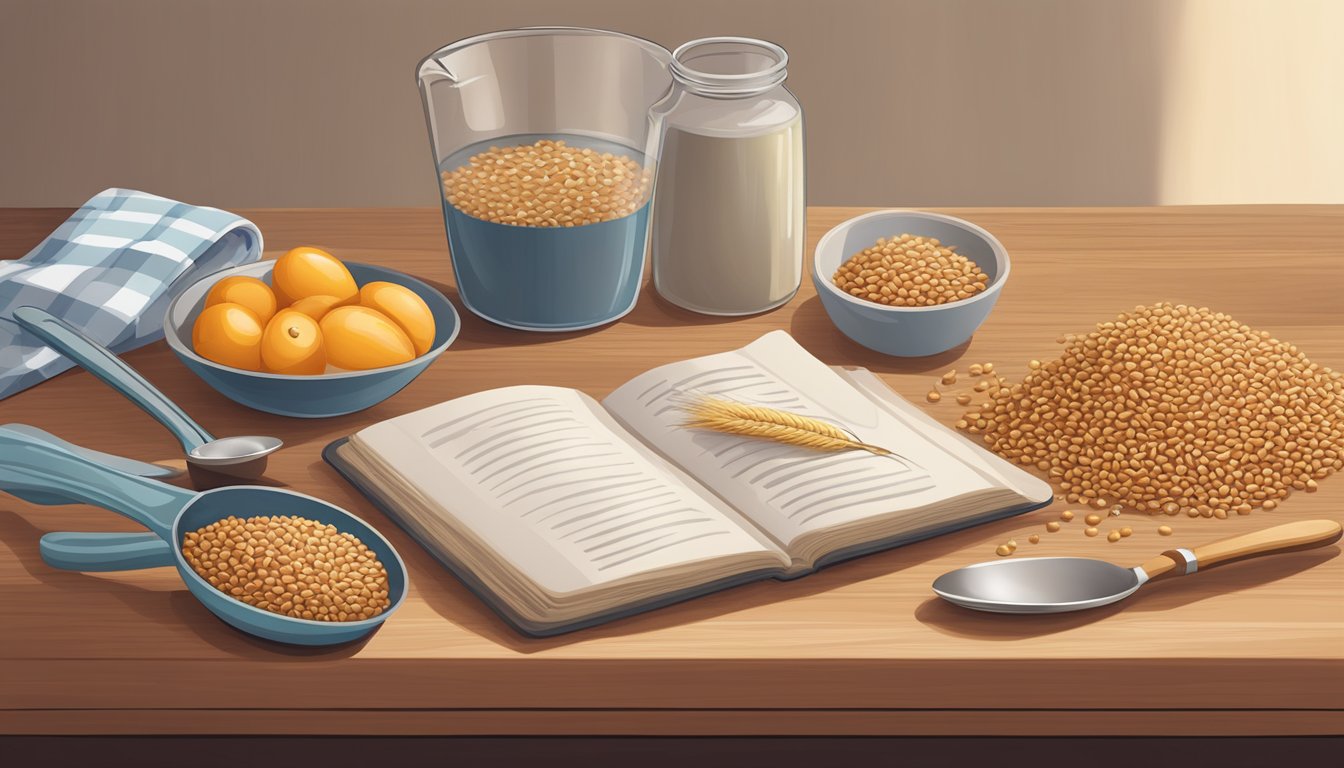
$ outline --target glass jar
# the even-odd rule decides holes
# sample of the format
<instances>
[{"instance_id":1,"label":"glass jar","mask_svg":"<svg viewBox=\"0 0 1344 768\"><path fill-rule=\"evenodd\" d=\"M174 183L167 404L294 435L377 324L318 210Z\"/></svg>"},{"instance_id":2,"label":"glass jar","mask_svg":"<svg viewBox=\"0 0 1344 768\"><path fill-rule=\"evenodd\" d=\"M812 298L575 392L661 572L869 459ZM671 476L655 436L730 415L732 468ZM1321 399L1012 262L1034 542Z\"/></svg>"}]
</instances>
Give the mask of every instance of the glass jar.
<instances>
[{"instance_id":1,"label":"glass jar","mask_svg":"<svg viewBox=\"0 0 1344 768\"><path fill-rule=\"evenodd\" d=\"M785 86L787 54L779 45L749 38L719 37L688 41L671 55L672 92L649 111L660 147L654 191L652 259L656 291L666 300L695 312L712 315L747 315L772 309L790 301L800 285L805 237L804 134L801 106Z\"/></svg>"}]
</instances>

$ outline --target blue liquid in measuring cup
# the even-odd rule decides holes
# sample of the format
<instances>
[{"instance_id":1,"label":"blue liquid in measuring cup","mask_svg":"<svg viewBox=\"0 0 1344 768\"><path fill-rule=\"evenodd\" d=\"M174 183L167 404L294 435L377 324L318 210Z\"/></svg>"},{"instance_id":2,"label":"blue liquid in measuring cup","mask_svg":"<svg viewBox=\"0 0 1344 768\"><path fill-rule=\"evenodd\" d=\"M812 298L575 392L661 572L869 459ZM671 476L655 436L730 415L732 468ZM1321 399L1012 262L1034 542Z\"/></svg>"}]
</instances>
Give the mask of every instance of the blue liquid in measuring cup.
<instances>
[{"instance_id":1,"label":"blue liquid in measuring cup","mask_svg":"<svg viewBox=\"0 0 1344 768\"><path fill-rule=\"evenodd\" d=\"M496 324L527 330L558 331L585 329L615 320L633 309L641 281L647 243L649 201L632 214L618 219L574 227L526 227L489 222L464 213L449 203L440 190L449 247L462 302L474 313ZM470 157L494 147L529 145L543 139L564 140L568 145L626 156L643 166L643 154L619 143L572 134L528 134L496 138L460 149L440 163L440 173L467 165Z\"/></svg>"}]
</instances>

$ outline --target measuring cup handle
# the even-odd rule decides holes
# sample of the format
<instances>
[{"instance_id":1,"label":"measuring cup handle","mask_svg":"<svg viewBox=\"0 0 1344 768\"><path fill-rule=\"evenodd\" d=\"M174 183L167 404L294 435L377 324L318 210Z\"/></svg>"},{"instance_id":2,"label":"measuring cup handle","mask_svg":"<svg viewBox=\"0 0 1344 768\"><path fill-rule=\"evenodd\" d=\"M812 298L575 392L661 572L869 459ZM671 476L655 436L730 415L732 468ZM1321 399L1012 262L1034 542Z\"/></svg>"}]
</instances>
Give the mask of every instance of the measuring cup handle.
<instances>
[{"instance_id":1,"label":"measuring cup handle","mask_svg":"<svg viewBox=\"0 0 1344 768\"><path fill-rule=\"evenodd\" d=\"M132 368L110 351L67 323L36 307L19 307L11 313L20 326L87 370L93 375L126 397L170 430L179 440L187 452L213 440L212 436L196 423L183 411Z\"/></svg>"},{"instance_id":2,"label":"measuring cup handle","mask_svg":"<svg viewBox=\"0 0 1344 768\"><path fill-rule=\"evenodd\" d=\"M175 557L170 544L152 533L74 532L51 532L40 538L39 549L42 559L52 568L88 572L103 572L132 570L175 565Z\"/></svg>"},{"instance_id":3,"label":"measuring cup handle","mask_svg":"<svg viewBox=\"0 0 1344 768\"><path fill-rule=\"evenodd\" d=\"M147 527L165 541L171 539L172 526L177 514L196 494L186 490L121 472L74 453L37 435L0 426L0 490L37 504L84 503L96 505L119 513Z\"/></svg>"}]
</instances>

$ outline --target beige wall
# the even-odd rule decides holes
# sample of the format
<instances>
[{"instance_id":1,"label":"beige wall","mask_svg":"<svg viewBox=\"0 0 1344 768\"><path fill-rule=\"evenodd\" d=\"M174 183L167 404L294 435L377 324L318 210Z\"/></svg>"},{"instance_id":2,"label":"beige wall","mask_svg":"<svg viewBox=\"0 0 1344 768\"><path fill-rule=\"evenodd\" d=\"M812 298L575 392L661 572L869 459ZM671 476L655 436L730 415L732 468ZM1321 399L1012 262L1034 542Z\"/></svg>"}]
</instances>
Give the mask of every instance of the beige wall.
<instances>
[{"instance_id":1,"label":"beige wall","mask_svg":"<svg viewBox=\"0 0 1344 768\"><path fill-rule=\"evenodd\" d=\"M1185 0L1178 20L1162 107L1162 153L1158 159L1162 202L1344 202L1344 0L1268 0L1262 1Z\"/></svg>"},{"instance_id":2,"label":"beige wall","mask_svg":"<svg viewBox=\"0 0 1344 768\"><path fill-rule=\"evenodd\" d=\"M671 47L692 37L727 34L767 37L791 52L790 81L808 116L809 201L815 204L924 205L1137 204L1223 202L1344 202L1344 55L1337 36L1344 27L1344 3L1331 0L776 0L595 1L313 0L120 0L0 0L0 206L74 205L103 187L117 184L225 207L434 204L435 187L412 69L421 55L446 42L483 31L524 25L571 24L616 28Z\"/></svg>"}]
</instances>

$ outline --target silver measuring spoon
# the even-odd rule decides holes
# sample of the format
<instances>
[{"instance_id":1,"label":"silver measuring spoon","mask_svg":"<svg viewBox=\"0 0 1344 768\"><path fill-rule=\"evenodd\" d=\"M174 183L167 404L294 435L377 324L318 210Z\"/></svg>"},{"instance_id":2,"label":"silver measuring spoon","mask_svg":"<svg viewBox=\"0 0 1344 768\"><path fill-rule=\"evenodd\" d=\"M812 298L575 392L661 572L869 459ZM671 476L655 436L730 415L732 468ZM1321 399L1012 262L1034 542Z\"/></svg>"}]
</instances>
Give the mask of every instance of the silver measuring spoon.
<instances>
[{"instance_id":1,"label":"silver measuring spoon","mask_svg":"<svg viewBox=\"0 0 1344 768\"><path fill-rule=\"evenodd\" d=\"M950 602L971 609L1001 613L1054 613L1081 610L1113 603L1131 595L1142 585L1162 575L1187 575L1230 562L1268 554L1322 547L1339 540L1344 531L1339 523L1331 520L1311 520L1283 524L1251 533L1235 536L1191 549L1175 548L1130 569L1104 561L1085 558L1049 557L979 563L946 573L933 582L933 592Z\"/></svg>"},{"instance_id":2,"label":"silver measuring spoon","mask_svg":"<svg viewBox=\"0 0 1344 768\"><path fill-rule=\"evenodd\" d=\"M69 324L36 307L21 307L13 310L13 317L18 324L113 388L168 428L181 443L189 466L202 468L216 473L244 479L258 478L264 470L267 456L284 445L278 438L266 436L243 436L215 438L196 423L172 401L113 353Z\"/></svg>"}]
</instances>

